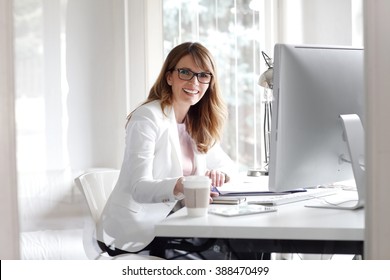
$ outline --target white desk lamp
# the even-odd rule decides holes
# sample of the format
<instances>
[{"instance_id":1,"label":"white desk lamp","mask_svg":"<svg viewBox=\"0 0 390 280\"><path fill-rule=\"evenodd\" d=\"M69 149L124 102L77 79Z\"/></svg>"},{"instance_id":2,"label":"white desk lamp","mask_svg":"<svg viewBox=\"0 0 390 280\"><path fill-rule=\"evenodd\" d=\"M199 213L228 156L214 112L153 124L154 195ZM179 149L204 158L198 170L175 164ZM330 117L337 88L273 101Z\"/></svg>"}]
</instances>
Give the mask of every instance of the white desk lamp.
<instances>
[{"instance_id":1,"label":"white desk lamp","mask_svg":"<svg viewBox=\"0 0 390 280\"><path fill-rule=\"evenodd\" d=\"M260 75L258 82L259 85L264 88L264 119L263 128L264 146L264 150L265 160L264 162L265 166L260 169L253 169L248 171L247 176L259 176L268 175L269 150L270 139L271 127L272 105L273 96L272 92L273 86L273 62L271 58L264 52L261 53L265 61L268 68L265 72Z\"/></svg>"},{"instance_id":2,"label":"white desk lamp","mask_svg":"<svg viewBox=\"0 0 390 280\"><path fill-rule=\"evenodd\" d=\"M263 87L267 89L273 89L273 62L272 60L266 53L262 52L262 55L265 61L268 68L259 78L258 83L261 87Z\"/></svg>"}]
</instances>

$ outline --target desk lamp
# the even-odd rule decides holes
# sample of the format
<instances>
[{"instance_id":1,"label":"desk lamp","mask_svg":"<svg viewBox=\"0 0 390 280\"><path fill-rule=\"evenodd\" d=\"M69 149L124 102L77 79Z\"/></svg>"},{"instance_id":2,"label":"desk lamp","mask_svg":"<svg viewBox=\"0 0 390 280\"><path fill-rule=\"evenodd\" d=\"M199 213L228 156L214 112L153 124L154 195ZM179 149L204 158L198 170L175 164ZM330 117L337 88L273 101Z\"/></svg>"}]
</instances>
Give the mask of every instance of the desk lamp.
<instances>
[{"instance_id":1,"label":"desk lamp","mask_svg":"<svg viewBox=\"0 0 390 280\"><path fill-rule=\"evenodd\" d=\"M265 166L259 170L257 169L249 170L247 174L249 176L261 176L268 175L269 151L270 140L271 128L272 104L273 94L272 95L273 83L273 61L266 53L262 51L262 55L265 61L268 68L265 72L260 75L258 82L259 85L264 88L264 102L263 100L264 108L264 115L263 130L264 144Z\"/></svg>"}]
</instances>

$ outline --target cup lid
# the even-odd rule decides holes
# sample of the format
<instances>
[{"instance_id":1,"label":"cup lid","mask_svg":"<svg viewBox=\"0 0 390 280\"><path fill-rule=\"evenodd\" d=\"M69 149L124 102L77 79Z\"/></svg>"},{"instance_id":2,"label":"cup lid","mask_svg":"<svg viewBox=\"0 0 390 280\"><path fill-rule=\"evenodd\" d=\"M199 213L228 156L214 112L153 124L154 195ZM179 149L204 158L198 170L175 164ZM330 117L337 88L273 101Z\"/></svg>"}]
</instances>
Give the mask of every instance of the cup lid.
<instances>
[{"instance_id":1,"label":"cup lid","mask_svg":"<svg viewBox=\"0 0 390 280\"><path fill-rule=\"evenodd\" d=\"M184 180L182 181L197 181L208 182L212 180L207 176L203 176L191 175L193 176L188 176L184 177Z\"/></svg>"}]
</instances>

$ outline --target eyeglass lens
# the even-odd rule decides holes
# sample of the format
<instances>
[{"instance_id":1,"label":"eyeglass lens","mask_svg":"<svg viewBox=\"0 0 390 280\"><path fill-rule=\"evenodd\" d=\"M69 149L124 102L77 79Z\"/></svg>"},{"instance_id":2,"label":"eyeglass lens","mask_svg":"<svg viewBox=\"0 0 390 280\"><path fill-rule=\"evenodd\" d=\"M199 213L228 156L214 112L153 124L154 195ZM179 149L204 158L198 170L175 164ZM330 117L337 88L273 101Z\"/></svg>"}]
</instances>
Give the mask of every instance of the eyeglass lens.
<instances>
[{"instance_id":1,"label":"eyeglass lens","mask_svg":"<svg viewBox=\"0 0 390 280\"><path fill-rule=\"evenodd\" d=\"M204 72L196 73L188 69L179 68L177 69L179 78L183 80L190 80L195 76L196 76L199 82L202 83L206 84L210 83L212 76L212 74L210 73Z\"/></svg>"}]
</instances>

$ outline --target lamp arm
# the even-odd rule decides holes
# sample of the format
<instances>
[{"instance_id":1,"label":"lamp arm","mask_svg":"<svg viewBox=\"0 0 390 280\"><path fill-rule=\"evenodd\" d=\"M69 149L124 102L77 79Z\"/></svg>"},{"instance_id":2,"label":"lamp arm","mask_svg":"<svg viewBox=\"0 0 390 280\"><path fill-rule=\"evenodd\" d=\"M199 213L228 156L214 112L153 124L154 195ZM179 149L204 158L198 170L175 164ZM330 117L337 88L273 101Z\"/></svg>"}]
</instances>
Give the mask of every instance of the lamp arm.
<instances>
[{"instance_id":1,"label":"lamp arm","mask_svg":"<svg viewBox=\"0 0 390 280\"><path fill-rule=\"evenodd\" d=\"M260 52L262 53L263 58L265 61L268 67L269 68L273 68L272 61L272 60L264 51Z\"/></svg>"}]
</instances>

